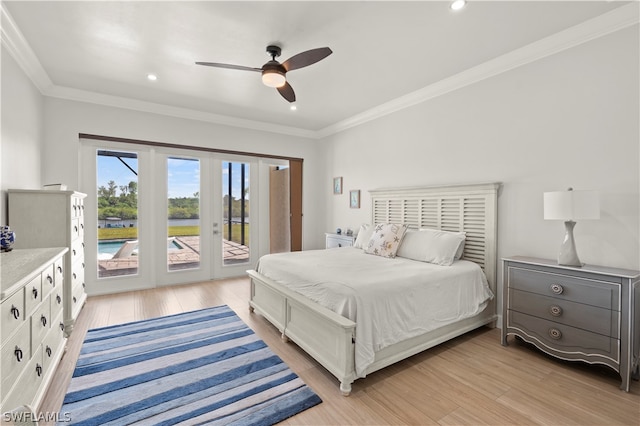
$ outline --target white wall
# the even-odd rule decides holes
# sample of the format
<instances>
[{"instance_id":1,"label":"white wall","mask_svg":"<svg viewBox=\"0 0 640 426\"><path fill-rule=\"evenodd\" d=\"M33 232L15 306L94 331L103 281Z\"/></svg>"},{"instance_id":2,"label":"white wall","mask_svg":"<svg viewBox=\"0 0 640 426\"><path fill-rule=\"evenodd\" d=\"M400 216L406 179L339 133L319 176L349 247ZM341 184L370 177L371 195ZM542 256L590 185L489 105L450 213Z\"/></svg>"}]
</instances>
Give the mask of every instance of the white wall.
<instances>
[{"instance_id":1,"label":"white wall","mask_svg":"<svg viewBox=\"0 0 640 426\"><path fill-rule=\"evenodd\" d=\"M7 224L6 190L10 188L41 188L41 150L43 142L43 97L8 52L3 45L1 51L1 133L0 156L0 224Z\"/></svg>"},{"instance_id":2,"label":"white wall","mask_svg":"<svg viewBox=\"0 0 640 426\"><path fill-rule=\"evenodd\" d=\"M406 109L326 138L322 142L327 146L323 193L327 203L326 230L350 227L355 229L370 218L370 200L367 190L376 188L497 181L504 183L499 199L499 257L519 254L548 258L556 258L564 232L562 222L543 220L543 192L569 188L598 190L601 198L601 220L579 221L575 230L577 248L582 262L634 269L640 268L639 219L639 31L636 25ZM362 189L362 209L350 209L348 203L349 189ZM336 176L344 176L344 194L332 196L331 179Z\"/></svg>"},{"instance_id":3,"label":"white wall","mask_svg":"<svg viewBox=\"0 0 640 426\"><path fill-rule=\"evenodd\" d=\"M305 194L316 194L322 165L318 142L302 138L232 127L117 108L51 98L45 98L45 125L46 133L43 153L43 180L49 182L64 182L72 189L79 188L79 133L83 133L203 147L303 158L303 188ZM323 238L320 212L315 208L312 197L306 195L303 201L304 218L303 223L303 245L304 249L315 248L323 244Z\"/></svg>"}]
</instances>

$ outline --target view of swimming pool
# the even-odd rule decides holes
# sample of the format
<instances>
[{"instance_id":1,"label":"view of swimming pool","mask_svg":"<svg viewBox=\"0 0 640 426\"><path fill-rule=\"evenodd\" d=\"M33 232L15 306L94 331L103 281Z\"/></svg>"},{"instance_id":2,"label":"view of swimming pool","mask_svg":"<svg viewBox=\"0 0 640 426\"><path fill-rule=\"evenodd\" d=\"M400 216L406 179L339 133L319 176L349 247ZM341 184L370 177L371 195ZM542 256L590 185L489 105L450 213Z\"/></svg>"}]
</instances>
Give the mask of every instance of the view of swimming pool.
<instances>
[{"instance_id":1,"label":"view of swimming pool","mask_svg":"<svg viewBox=\"0 0 640 426\"><path fill-rule=\"evenodd\" d=\"M126 240L110 240L106 241L98 241L98 259L111 259L115 253L119 252L118 251ZM177 250L183 248L173 239L169 239L167 245L168 250Z\"/></svg>"}]
</instances>

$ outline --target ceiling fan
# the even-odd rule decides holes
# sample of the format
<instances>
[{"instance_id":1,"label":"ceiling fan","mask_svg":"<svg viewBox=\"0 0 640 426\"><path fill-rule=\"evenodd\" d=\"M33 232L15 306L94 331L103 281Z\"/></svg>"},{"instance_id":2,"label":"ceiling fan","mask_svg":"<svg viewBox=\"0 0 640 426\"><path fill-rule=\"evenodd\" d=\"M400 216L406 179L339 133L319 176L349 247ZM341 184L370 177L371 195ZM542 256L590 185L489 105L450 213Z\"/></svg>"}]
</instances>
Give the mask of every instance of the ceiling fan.
<instances>
[{"instance_id":1,"label":"ceiling fan","mask_svg":"<svg viewBox=\"0 0 640 426\"><path fill-rule=\"evenodd\" d=\"M266 49L267 53L271 56L271 60L266 63L260 68L249 67L229 64L206 62L196 62L197 65L201 65L222 68L261 72L262 74L262 81L267 86L276 88L281 95L289 102L296 102L295 92L286 79L287 72L311 65L323 59L332 54L332 50L327 47L313 49L305 51L293 56L282 63L278 62L275 58L280 56L281 52L281 47L274 45L269 45Z\"/></svg>"}]
</instances>

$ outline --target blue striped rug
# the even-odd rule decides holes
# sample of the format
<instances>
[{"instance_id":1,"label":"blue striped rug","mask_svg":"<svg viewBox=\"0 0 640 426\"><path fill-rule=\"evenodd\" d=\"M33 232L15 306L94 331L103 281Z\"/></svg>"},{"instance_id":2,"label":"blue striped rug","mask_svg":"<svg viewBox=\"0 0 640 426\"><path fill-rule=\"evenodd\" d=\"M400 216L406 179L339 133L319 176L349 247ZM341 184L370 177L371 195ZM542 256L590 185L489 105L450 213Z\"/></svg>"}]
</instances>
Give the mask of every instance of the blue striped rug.
<instances>
[{"instance_id":1,"label":"blue striped rug","mask_svg":"<svg viewBox=\"0 0 640 426\"><path fill-rule=\"evenodd\" d=\"M272 425L320 403L321 399L277 356L254 333L228 306L221 306L202 310L91 330L87 332L59 417L71 420L63 424L92 425L119 425L138 424L143 425L205 424Z\"/></svg>"}]
</instances>

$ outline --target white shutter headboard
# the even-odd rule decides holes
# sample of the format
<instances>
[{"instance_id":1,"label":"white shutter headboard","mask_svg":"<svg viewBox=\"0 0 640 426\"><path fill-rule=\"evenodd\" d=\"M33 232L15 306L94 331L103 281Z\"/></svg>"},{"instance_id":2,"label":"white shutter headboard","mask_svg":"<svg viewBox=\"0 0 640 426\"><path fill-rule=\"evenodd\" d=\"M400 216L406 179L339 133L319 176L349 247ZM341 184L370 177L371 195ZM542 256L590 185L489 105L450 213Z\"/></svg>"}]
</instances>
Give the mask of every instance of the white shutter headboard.
<instances>
[{"instance_id":1,"label":"white shutter headboard","mask_svg":"<svg viewBox=\"0 0 640 426\"><path fill-rule=\"evenodd\" d=\"M497 197L500 183L486 183L482 184L457 185L371 190L372 224L387 223L401 223L413 228L429 228L461 232L467 232L463 258L479 264L483 269L491 287L495 295L497 271Z\"/></svg>"}]
</instances>

